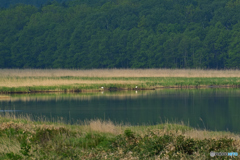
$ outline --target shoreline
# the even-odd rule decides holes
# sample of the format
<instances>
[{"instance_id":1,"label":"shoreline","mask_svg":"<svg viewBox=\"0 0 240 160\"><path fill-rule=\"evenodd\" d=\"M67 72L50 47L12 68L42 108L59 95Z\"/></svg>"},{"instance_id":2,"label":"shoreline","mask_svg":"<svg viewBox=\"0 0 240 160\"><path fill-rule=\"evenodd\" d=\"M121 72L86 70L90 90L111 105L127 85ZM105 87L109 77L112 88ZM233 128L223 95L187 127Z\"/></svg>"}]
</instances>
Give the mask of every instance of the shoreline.
<instances>
[{"instance_id":1,"label":"shoreline","mask_svg":"<svg viewBox=\"0 0 240 160\"><path fill-rule=\"evenodd\" d=\"M176 86L159 86L148 88L121 88L113 87L102 89L66 89L56 88L55 90L47 89L48 87L51 88L56 86L43 86L46 89L42 90L35 90L30 87L8 87L4 87L4 91L3 89L2 91L0 86L0 94L9 94L13 93L17 94L28 93L93 93L107 91L136 91L149 90L168 89L195 89L214 88L240 88L240 85L204 85L196 86L192 85L186 86L178 86L174 85ZM0 95L0 99L5 98L9 98L7 97L1 97ZM42 87L41 86L37 86L40 87Z\"/></svg>"},{"instance_id":2,"label":"shoreline","mask_svg":"<svg viewBox=\"0 0 240 160\"><path fill-rule=\"evenodd\" d=\"M152 90L168 88L190 89L194 88L198 89L199 88L240 88L240 77L169 77L132 77L129 73L128 77L95 77L93 76L89 77L69 76L65 76L59 77L55 76L47 77L36 76L32 77L24 76L23 77L13 76L8 77L0 76L0 93L22 93L57 92L95 92L110 91L133 90Z\"/></svg>"}]
</instances>

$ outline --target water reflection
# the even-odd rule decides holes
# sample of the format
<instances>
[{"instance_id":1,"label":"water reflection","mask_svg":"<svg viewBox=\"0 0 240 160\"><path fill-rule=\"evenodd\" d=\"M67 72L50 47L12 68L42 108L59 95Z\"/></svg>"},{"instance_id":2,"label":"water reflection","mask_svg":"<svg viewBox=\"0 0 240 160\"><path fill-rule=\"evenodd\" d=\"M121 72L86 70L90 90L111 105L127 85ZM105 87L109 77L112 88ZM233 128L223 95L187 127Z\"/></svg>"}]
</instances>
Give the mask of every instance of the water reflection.
<instances>
[{"instance_id":1,"label":"water reflection","mask_svg":"<svg viewBox=\"0 0 240 160\"><path fill-rule=\"evenodd\" d=\"M235 132L240 132L240 127L238 123L240 120L239 112L240 114L240 89L193 89L189 90L173 89L163 89L165 90L147 91L138 90L134 91L109 92L89 93L84 93L66 94L62 93L40 94L30 94L22 95L18 94L10 95L4 95L11 98L0 100L0 109L11 110L21 110L20 112L28 113L36 115L44 115L50 117L62 117L66 119L79 119L81 120L99 118L104 119L109 119L115 122L128 122L132 124L154 124L164 122L167 120L171 122L183 122L197 128L204 128L212 130L227 130Z\"/></svg>"},{"instance_id":2,"label":"water reflection","mask_svg":"<svg viewBox=\"0 0 240 160\"><path fill-rule=\"evenodd\" d=\"M21 110L0 110L0 112L19 112Z\"/></svg>"},{"instance_id":3,"label":"water reflection","mask_svg":"<svg viewBox=\"0 0 240 160\"><path fill-rule=\"evenodd\" d=\"M112 99L121 99L123 100L127 98L133 98L131 99L137 98L137 95L132 91L116 91L112 92L106 91L108 92L100 91L102 92L90 93L47 93L43 94L39 93L33 94L19 94L1 95L8 98L4 98L0 99L0 101L42 101L57 100L55 101L62 100L89 100L104 97L108 97ZM143 94L141 95L147 95L154 92L150 91L145 91L141 93ZM134 92L137 93L137 91Z\"/></svg>"}]
</instances>

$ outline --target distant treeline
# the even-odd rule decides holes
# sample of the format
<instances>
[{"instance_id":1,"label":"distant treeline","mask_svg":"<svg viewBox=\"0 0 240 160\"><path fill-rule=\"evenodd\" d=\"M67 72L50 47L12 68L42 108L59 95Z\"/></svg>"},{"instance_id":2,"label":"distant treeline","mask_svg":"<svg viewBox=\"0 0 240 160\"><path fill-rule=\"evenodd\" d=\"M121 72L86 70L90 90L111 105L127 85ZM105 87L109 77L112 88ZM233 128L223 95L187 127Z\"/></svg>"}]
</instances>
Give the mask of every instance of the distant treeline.
<instances>
[{"instance_id":1,"label":"distant treeline","mask_svg":"<svg viewBox=\"0 0 240 160\"><path fill-rule=\"evenodd\" d=\"M219 69L228 68L240 68L240 0L75 0L66 2L60 1L49 2L39 7L31 5L17 5L7 8L0 9L0 68L215 68Z\"/></svg>"}]
</instances>

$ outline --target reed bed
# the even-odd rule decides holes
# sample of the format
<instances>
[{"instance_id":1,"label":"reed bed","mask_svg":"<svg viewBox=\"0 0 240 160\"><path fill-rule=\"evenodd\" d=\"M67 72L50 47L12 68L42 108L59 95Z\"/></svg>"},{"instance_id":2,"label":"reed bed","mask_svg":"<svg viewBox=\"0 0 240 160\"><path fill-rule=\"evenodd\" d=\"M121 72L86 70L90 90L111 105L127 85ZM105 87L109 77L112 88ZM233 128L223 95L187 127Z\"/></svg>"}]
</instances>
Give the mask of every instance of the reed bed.
<instances>
[{"instance_id":1,"label":"reed bed","mask_svg":"<svg viewBox=\"0 0 240 160\"><path fill-rule=\"evenodd\" d=\"M60 92L98 92L104 90L150 90L152 89L169 87L174 88L198 88L211 86L224 87L240 87L240 70L202 70L158 69L110 69L76 70L52 69L45 69L47 70L39 69L2 69L0 72L0 93L25 92L44 92L46 91L51 92L55 91Z\"/></svg>"},{"instance_id":2,"label":"reed bed","mask_svg":"<svg viewBox=\"0 0 240 160\"><path fill-rule=\"evenodd\" d=\"M80 77L240 77L240 70L213 70L191 69L92 69L88 70L68 69L0 69L0 77L63 77L67 76Z\"/></svg>"},{"instance_id":3,"label":"reed bed","mask_svg":"<svg viewBox=\"0 0 240 160\"><path fill-rule=\"evenodd\" d=\"M210 151L221 152L240 152L240 138L239 134L202 130L195 129L180 123L170 123L166 122L153 126L134 126L123 124L116 124L110 121L105 121L98 119L79 122L73 125L66 124L62 119L51 122L41 119L38 121L33 121L29 115L16 116L15 114L7 113L1 113L0 118L0 159L210 159ZM232 159L232 157L222 157L225 159Z\"/></svg>"}]
</instances>

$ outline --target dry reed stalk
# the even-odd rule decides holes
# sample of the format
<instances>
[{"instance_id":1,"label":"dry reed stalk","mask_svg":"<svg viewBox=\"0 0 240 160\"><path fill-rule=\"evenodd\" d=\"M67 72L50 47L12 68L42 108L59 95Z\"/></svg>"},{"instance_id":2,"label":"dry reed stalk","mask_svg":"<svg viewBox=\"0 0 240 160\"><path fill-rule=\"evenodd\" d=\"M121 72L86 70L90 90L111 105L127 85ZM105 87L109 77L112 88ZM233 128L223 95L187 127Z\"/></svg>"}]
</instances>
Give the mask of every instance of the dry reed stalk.
<instances>
[{"instance_id":1,"label":"dry reed stalk","mask_svg":"<svg viewBox=\"0 0 240 160\"><path fill-rule=\"evenodd\" d=\"M214 132L210 131L202 130L193 129L193 130L188 131L183 134L185 136L190 138L197 139L201 140L210 138L212 139L216 139L225 138L223 137L231 138L235 140L240 141L240 137L239 135L228 132Z\"/></svg>"},{"instance_id":2,"label":"dry reed stalk","mask_svg":"<svg viewBox=\"0 0 240 160\"><path fill-rule=\"evenodd\" d=\"M11 153L11 152L16 154L17 153L18 153L21 148L20 145L20 143L16 143L16 141L10 142L12 141L8 141L10 140L5 138L0 138L0 153L2 154Z\"/></svg>"},{"instance_id":3,"label":"dry reed stalk","mask_svg":"<svg viewBox=\"0 0 240 160\"><path fill-rule=\"evenodd\" d=\"M15 77L13 76L22 77L60 77L64 76L85 77L240 77L240 70L213 70L191 69L97 69L81 70L59 69L0 69L0 77Z\"/></svg>"},{"instance_id":4,"label":"dry reed stalk","mask_svg":"<svg viewBox=\"0 0 240 160\"><path fill-rule=\"evenodd\" d=\"M117 134L121 134L122 132L120 128L120 127L117 126L112 123L114 122L108 121L104 121L97 119L99 120L92 120L89 122L89 126L91 130L101 132L108 133Z\"/></svg>"}]
</instances>

